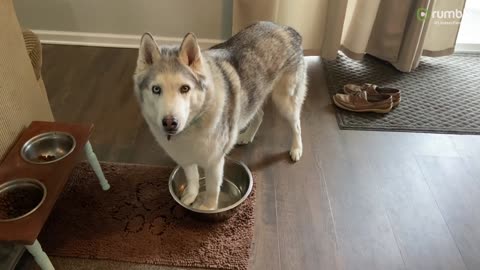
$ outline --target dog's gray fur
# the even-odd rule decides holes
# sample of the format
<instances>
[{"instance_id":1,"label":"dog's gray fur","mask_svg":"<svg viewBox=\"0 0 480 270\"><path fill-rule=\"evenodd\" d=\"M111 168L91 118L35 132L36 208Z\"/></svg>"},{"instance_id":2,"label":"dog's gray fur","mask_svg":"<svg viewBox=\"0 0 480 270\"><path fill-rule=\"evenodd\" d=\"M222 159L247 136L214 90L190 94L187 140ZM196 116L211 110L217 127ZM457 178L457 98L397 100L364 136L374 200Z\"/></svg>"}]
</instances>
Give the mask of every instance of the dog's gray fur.
<instances>
[{"instance_id":1,"label":"dog's gray fur","mask_svg":"<svg viewBox=\"0 0 480 270\"><path fill-rule=\"evenodd\" d=\"M290 154L293 160L297 161L302 154L302 147L300 125L300 113L306 90L306 66L304 62L301 37L294 29L269 22L259 22L248 27L225 42L201 52L193 34L188 34L180 47L166 47L158 48L151 35L146 34L142 39L136 71L134 77L136 94L149 127L159 143L175 161L184 167L190 185L196 188L198 180L197 164L205 169L207 177L207 197L201 208L210 209L216 207L219 187L223 173L223 160L237 141L239 131L246 127L270 94L279 111L289 122L294 134ZM180 118L178 132L172 136L164 132L160 120L168 114ZM182 199L184 203L191 204L199 191L188 190ZM182 84L191 85L191 91L181 94L176 87ZM154 84L162 86L162 94L154 95L150 89ZM161 99L170 100L162 103ZM209 176L216 179L208 180Z\"/></svg>"}]
</instances>

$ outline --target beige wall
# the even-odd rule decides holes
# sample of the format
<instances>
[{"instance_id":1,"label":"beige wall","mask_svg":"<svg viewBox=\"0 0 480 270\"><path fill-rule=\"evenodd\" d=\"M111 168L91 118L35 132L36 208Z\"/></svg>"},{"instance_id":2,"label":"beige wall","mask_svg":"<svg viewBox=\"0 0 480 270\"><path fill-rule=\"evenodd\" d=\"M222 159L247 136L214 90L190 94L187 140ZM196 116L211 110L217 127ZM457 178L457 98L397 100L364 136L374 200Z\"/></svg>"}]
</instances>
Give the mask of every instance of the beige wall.
<instances>
[{"instance_id":1,"label":"beige wall","mask_svg":"<svg viewBox=\"0 0 480 270\"><path fill-rule=\"evenodd\" d=\"M199 38L210 39L227 39L231 33L232 11L232 0L14 0L17 14L22 26L37 30L45 30L118 34L139 35L147 31L152 32L155 36L174 37L183 37L186 32L194 32Z\"/></svg>"}]
</instances>

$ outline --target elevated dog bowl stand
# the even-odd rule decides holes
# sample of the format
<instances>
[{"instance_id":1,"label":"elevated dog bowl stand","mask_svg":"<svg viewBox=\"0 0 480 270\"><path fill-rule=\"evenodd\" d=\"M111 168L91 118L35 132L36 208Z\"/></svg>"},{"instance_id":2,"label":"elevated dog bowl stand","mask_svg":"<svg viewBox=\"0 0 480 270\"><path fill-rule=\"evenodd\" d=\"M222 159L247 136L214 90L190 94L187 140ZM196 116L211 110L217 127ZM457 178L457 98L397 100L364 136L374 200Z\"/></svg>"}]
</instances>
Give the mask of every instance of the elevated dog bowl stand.
<instances>
[{"instance_id":1,"label":"elevated dog bowl stand","mask_svg":"<svg viewBox=\"0 0 480 270\"><path fill-rule=\"evenodd\" d=\"M26 249L30 252L41 269L46 270L53 270L54 268L47 255L43 251L37 238L42 228L53 208L56 201L63 190L72 170L82 157L84 153L97 176L103 190L108 190L110 186L104 176L99 163L90 143L89 138L93 129L93 124L73 124L50 122L43 122L35 121L25 130L0 165L0 185L11 180L21 178L30 178L37 179L45 185L46 189L46 197L42 204L32 213L20 219L0 222L0 241L19 243L25 245ZM76 145L72 152L64 158L54 162L45 164L36 164L30 163L24 160L21 155L22 146L30 139L36 135L52 131L68 133L74 137Z\"/></svg>"}]
</instances>

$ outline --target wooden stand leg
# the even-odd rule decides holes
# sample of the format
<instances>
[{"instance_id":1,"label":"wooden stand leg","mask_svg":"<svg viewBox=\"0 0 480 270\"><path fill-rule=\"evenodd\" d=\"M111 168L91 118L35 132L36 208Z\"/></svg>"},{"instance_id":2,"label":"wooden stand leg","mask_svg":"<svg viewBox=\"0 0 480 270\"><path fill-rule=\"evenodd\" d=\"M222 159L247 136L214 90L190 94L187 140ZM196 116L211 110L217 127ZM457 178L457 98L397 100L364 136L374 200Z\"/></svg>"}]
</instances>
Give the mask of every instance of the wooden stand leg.
<instances>
[{"instance_id":1,"label":"wooden stand leg","mask_svg":"<svg viewBox=\"0 0 480 270\"><path fill-rule=\"evenodd\" d=\"M54 268L50 260L45 252L43 251L41 246L37 239L32 245L26 245L25 247L34 258L34 259L39 266L42 270L54 270Z\"/></svg>"},{"instance_id":2,"label":"wooden stand leg","mask_svg":"<svg viewBox=\"0 0 480 270\"><path fill-rule=\"evenodd\" d=\"M93 169L96 175L103 190L108 190L110 187L110 185L107 180L106 180L98 160L89 141L85 144L85 152L89 163Z\"/></svg>"}]
</instances>

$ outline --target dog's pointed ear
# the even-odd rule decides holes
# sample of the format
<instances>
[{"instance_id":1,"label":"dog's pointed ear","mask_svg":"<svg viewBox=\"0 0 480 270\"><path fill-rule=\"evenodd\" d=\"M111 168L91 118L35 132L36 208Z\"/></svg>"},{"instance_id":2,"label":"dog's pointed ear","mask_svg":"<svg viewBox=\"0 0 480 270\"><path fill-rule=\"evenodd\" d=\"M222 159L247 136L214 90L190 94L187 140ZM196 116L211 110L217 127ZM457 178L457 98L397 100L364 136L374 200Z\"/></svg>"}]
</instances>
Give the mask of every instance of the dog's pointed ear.
<instances>
[{"instance_id":1,"label":"dog's pointed ear","mask_svg":"<svg viewBox=\"0 0 480 270\"><path fill-rule=\"evenodd\" d=\"M182 43L180 47L179 58L180 62L190 67L195 72L201 73L202 59L201 51L196 38L193 33L188 33L184 38Z\"/></svg>"},{"instance_id":2,"label":"dog's pointed ear","mask_svg":"<svg viewBox=\"0 0 480 270\"><path fill-rule=\"evenodd\" d=\"M137 71L139 71L143 70L147 68L160 59L160 52L158 46L153 37L150 33L144 33L141 39L138 58L137 61Z\"/></svg>"}]
</instances>

